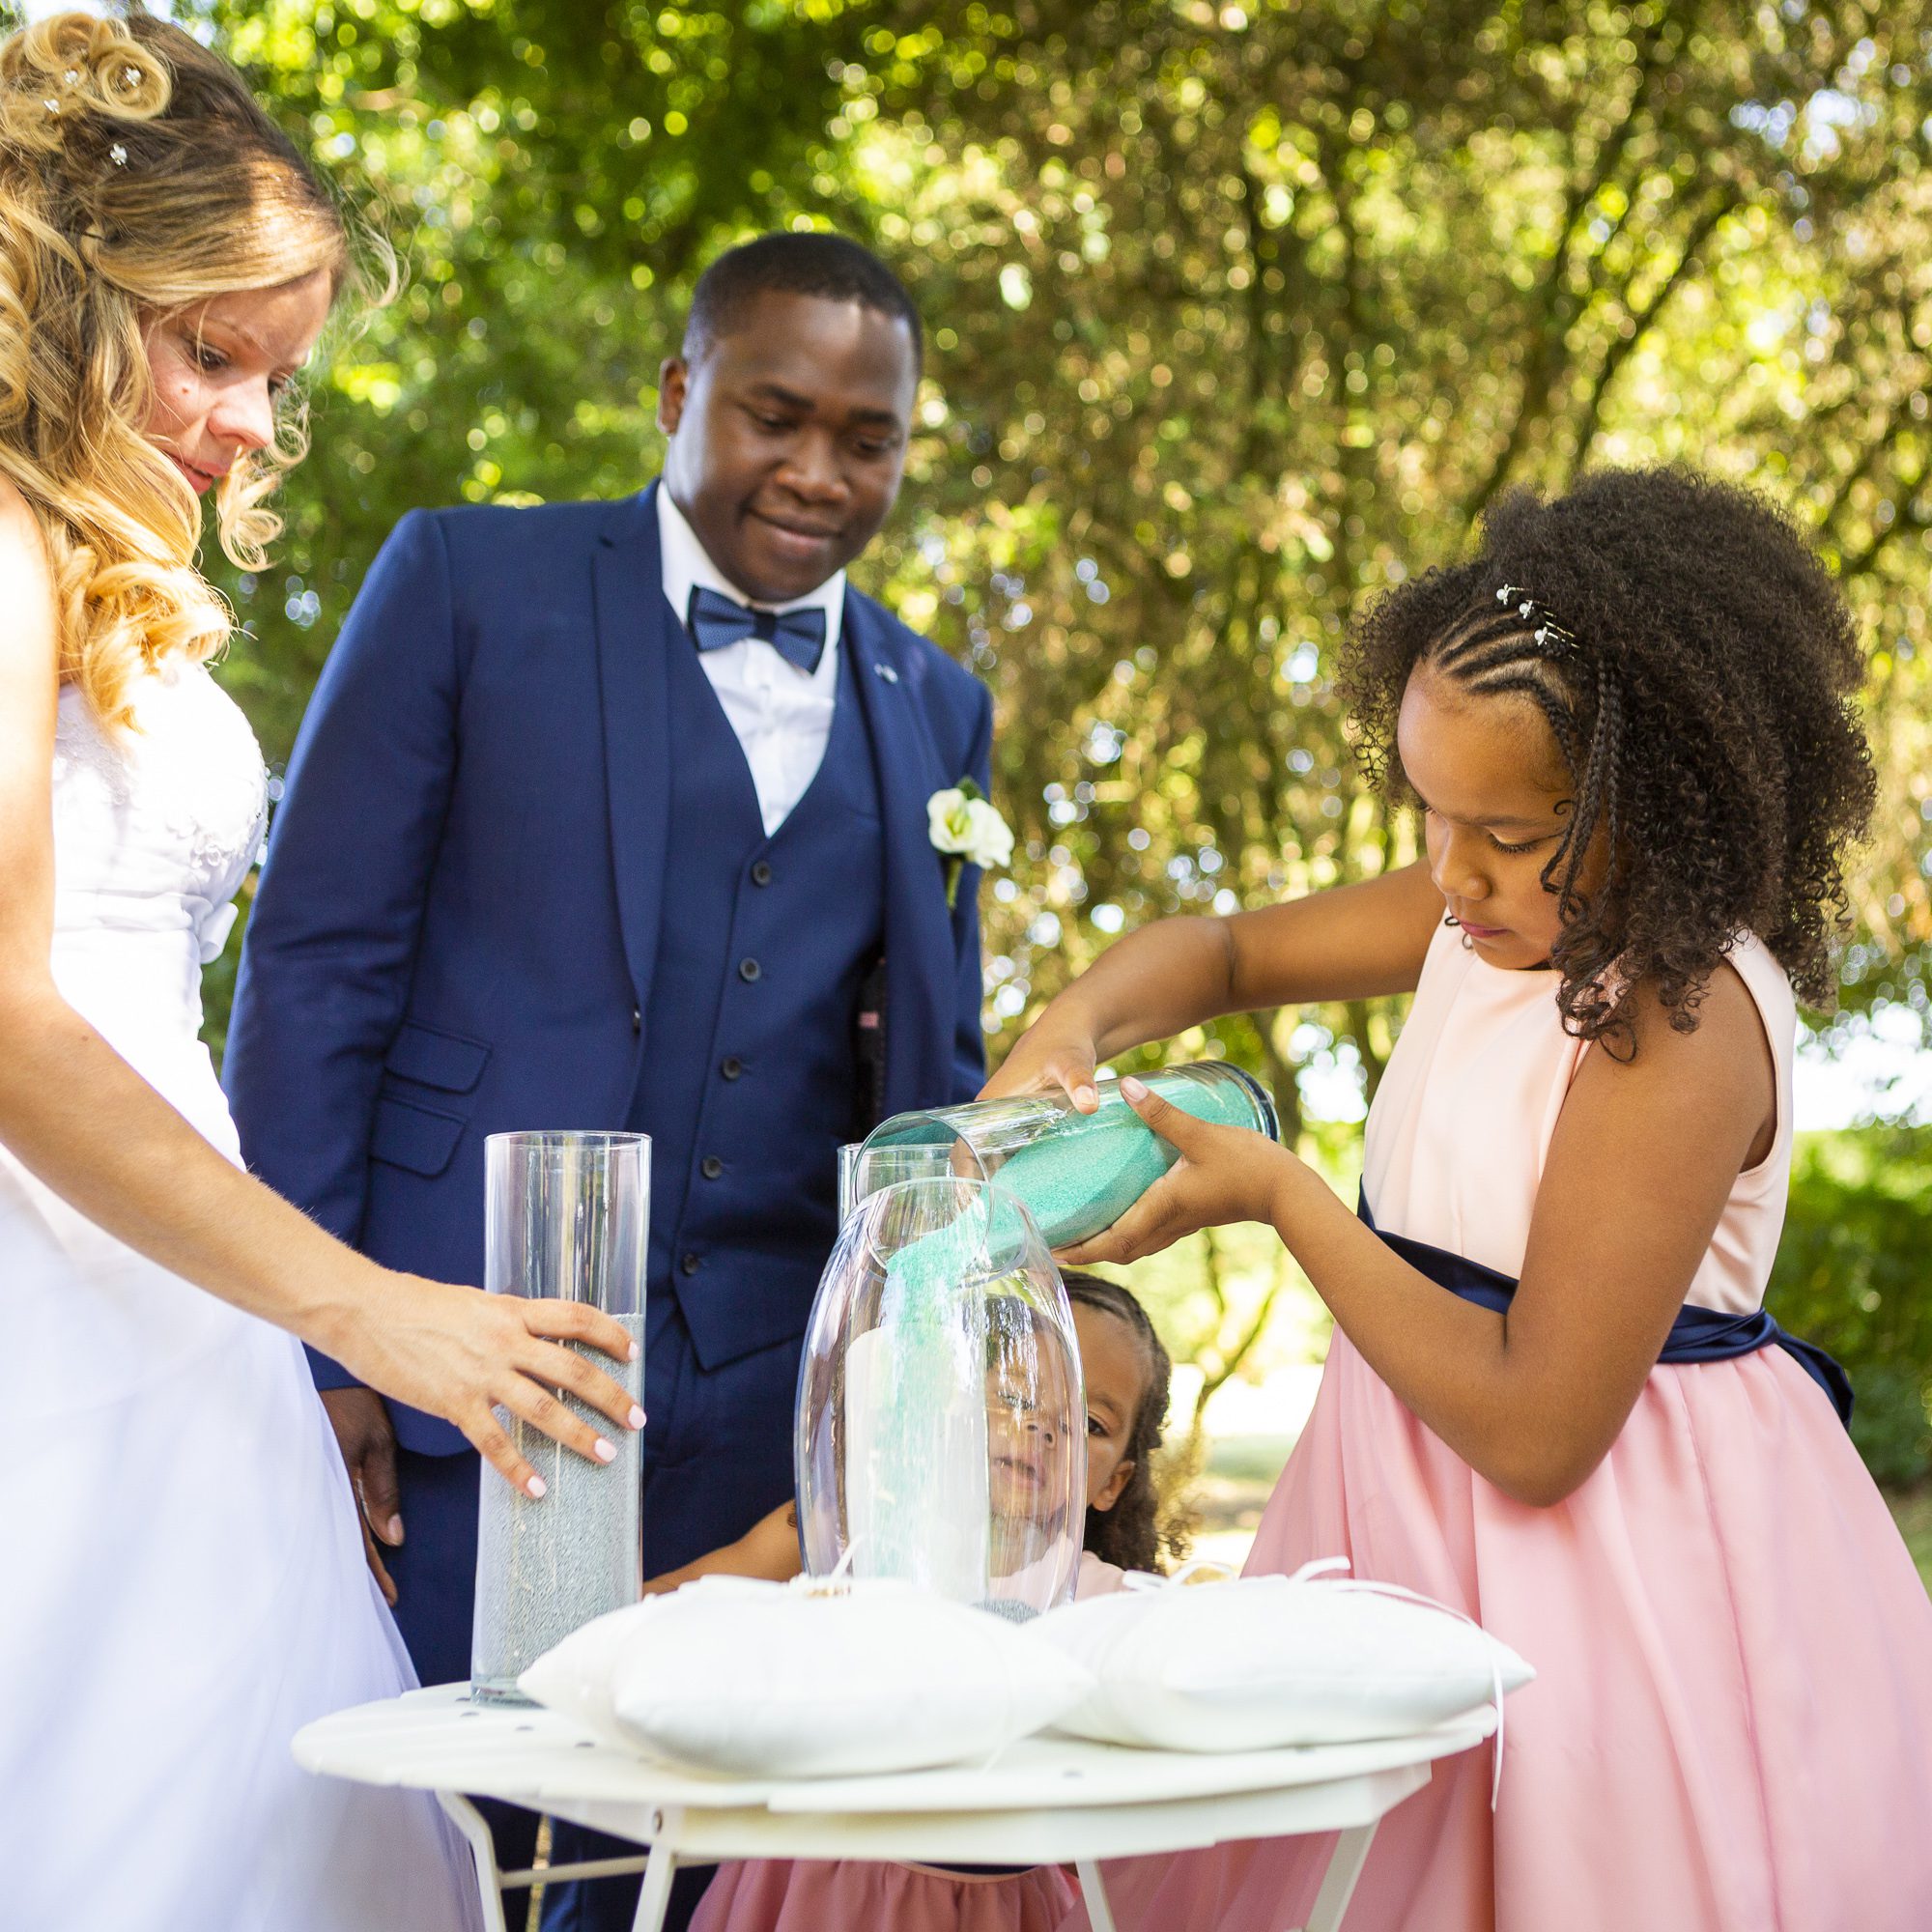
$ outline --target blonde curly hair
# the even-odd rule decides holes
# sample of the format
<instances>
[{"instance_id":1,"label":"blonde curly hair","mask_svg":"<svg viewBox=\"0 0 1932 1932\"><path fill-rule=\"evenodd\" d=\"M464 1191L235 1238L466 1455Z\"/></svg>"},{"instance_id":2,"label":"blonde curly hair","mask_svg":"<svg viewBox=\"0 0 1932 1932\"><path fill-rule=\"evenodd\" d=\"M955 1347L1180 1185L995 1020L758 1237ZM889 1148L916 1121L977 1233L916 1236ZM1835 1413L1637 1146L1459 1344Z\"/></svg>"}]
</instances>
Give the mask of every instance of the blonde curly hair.
<instances>
[{"instance_id":1,"label":"blonde curly hair","mask_svg":"<svg viewBox=\"0 0 1932 1932\"><path fill-rule=\"evenodd\" d=\"M191 487L144 434L154 399L143 330L157 318L191 311L218 295L281 286L326 270L333 297L357 273L344 218L316 174L254 99L237 71L178 28L139 13L118 21L72 12L31 24L0 43L0 469L36 514L56 583L60 680L76 685L103 723L129 724L128 684L166 657L205 660L224 644L233 621L222 600L195 568L201 509ZM267 502L281 476L306 450L305 421L298 400L281 409L274 443L236 461L214 497L220 545L239 568L259 568L282 523Z\"/></svg>"}]
</instances>

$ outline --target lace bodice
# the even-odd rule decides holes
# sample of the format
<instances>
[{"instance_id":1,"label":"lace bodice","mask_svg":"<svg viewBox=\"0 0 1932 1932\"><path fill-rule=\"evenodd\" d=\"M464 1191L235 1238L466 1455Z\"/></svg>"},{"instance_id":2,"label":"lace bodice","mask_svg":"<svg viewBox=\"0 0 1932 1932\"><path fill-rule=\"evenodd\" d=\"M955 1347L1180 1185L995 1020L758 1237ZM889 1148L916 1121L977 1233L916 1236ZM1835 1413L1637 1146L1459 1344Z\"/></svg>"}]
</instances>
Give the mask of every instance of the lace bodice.
<instances>
[{"instance_id":1,"label":"lace bodice","mask_svg":"<svg viewBox=\"0 0 1932 1932\"><path fill-rule=\"evenodd\" d=\"M59 703L52 780L55 873L53 968L69 998L112 1036L115 1018L139 1015L143 1032L195 1033L200 1025L199 968L217 956L235 922L234 896L258 854L264 826L266 779L259 748L242 714L200 665L181 664L142 678L132 693L137 728L105 732L76 689L64 689Z\"/></svg>"}]
</instances>

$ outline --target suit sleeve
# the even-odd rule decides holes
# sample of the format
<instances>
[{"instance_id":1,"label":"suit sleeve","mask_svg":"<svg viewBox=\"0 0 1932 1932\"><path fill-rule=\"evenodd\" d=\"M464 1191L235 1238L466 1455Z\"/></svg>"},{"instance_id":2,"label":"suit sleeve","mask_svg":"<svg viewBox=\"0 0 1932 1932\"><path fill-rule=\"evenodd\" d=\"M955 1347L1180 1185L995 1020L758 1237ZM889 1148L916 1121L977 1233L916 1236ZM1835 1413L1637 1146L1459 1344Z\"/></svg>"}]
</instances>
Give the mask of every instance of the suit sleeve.
<instances>
[{"instance_id":1,"label":"suit sleeve","mask_svg":"<svg viewBox=\"0 0 1932 1932\"><path fill-rule=\"evenodd\" d=\"M406 1008L429 878L442 834L455 767L459 688L450 575L442 534L434 516L412 511L397 527L375 560L321 677L298 738L247 928L224 1064L224 1079L249 1168L341 1239L355 1244L364 1216L372 1127L383 1065ZM338 1366L310 1351L319 1387L341 1386L355 1379Z\"/></svg>"},{"instance_id":2,"label":"suit sleeve","mask_svg":"<svg viewBox=\"0 0 1932 1932\"><path fill-rule=\"evenodd\" d=\"M974 1098L985 1082L985 1043L982 1023L983 987L979 899L981 875L978 867L963 868L952 921L956 964L956 1011L953 1101L965 1101ZM992 697L983 686L976 683L977 713L966 768L985 794L991 796Z\"/></svg>"}]
</instances>

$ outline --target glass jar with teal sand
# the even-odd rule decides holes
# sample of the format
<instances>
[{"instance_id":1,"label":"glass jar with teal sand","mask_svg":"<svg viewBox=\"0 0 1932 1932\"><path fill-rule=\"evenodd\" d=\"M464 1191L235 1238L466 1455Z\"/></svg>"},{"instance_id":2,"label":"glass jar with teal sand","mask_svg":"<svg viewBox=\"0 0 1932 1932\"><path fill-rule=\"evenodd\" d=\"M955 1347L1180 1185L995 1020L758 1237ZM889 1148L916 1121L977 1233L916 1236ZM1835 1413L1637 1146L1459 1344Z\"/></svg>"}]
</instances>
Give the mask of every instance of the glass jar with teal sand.
<instances>
[{"instance_id":1,"label":"glass jar with teal sand","mask_svg":"<svg viewBox=\"0 0 1932 1932\"><path fill-rule=\"evenodd\" d=\"M1059 1273L1033 1220L1017 1203L985 1182L953 1177L892 1183L863 1196L844 1224L813 1303L801 1367L795 1432L795 1467L802 1550L809 1575L895 1578L1022 1621L1066 1600L1072 1591L1086 1513L1085 1403L1070 1307Z\"/></svg>"},{"instance_id":2,"label":"glass jar with teal sand","mask_svg":"<svg viewBox=\"0 0 1932 1932\"><path fill-rule=\"evenodd\" d=\"M1064 1094L1029 1094L896 1116L880 1124L864 1144L867 1151L951 1146L955 1170L996 1183L1029 1213L1052 1250L1070 1247L1110 1226L1176 1162L1176 1150L1152 1132L1121 1095L1117 1076L1109 1069L1096 1079L1099 1107L1092 1114L1079 1113ZM1280 1122L1272 1099L1252 1076L1224 1063L1203 1061L1141 1075L1151 1090L1181 1110L1208 1122L1251 1129L1279 1142Z\"/></svg>"}]
</instances>

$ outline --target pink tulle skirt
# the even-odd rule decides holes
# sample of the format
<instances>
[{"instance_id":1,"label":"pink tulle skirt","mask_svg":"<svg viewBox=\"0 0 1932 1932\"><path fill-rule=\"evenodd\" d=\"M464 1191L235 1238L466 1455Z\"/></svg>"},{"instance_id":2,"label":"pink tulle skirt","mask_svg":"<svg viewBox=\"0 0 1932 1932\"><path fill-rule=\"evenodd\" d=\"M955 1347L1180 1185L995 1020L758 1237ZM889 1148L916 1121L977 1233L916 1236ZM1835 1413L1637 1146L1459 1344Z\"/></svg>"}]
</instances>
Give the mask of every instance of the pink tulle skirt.
<instances>
[{"instance_id":1,"label":"pink tulle skirt","mask_svg":"<svg viewBox=\"0 0 1932 1932\"><path fill-rule=\"evenodd\" d=\"M758 1861L722 1865L692 1921L692 1932L1051 1932L1077 1901L1077 1889L1067 1873L1050 1865L1005 1877L975 1877L903 1865L838 1861Z\"/></svg>"},{"instance_id":2,"label":"pink tulle skirt","mask_svg":"<svg viewBox=\"0 0 1932 1932\"><path fill-rule=\"evenodd\" d=\"M1381 1825L1345 1921L1349 1932L1924 1932L1932 1925L1932 1605L1888 1512L1824 1394L1775 1346L1731 1361L1655 1370L1610 1455L1564 1504L1538 1510L1506 1499L1414 1418L1338 1332L1312 1417L1264 1514L1248 1571L1289 1572L1315 1556L1349 1555L1358 1576L1402 1583L1464 1611L1527 1658L1539 1678L1508 1700L1499 1808L1492 1816L1490 1747L1445 1764ZM1290 1839L1107 1864L1104 1875L1122 1932L1278 1932L1306 1918L1332 1840Z\"/></svg>"}]
</instances>

